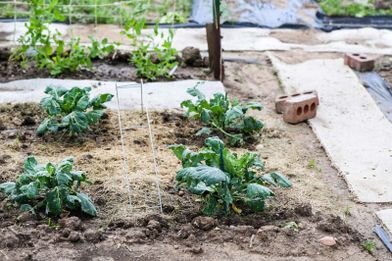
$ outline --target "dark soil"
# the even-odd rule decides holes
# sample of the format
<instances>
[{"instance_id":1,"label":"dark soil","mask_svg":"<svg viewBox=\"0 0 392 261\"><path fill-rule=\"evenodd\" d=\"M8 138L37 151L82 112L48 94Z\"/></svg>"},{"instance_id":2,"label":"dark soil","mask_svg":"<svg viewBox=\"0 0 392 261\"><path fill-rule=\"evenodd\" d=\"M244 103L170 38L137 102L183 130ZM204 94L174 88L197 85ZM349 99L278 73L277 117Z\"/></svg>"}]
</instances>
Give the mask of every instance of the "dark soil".
<instances>
[{"instance_id":1,"label":"dark soil","mask_svg":"<svg viewBox=\"0 0 392 261\"><path fill-rule=\"evenodd\" d=\"M129 54L123 53L113 55L109 58L102 60L95 60L91 69L87 70L81 70L74 72L65 73L54 78L68 79L89 79L113 81L135 81L139 80L136 74L136 69L128 62L129 58ZM4 82L32 78L53 78L47 70L39 70L34 66L34 62L29 63L26 67L21 67L19 62L9 60L10 54L11 53L9 48L0 48L0 82ZM172 79L159 78L155 81L185 80L186 79L210 79L209 69L203 63L191 64L193 66L187 66L184 62L183 65L179 66L175 72Z\"/></svg>"}]
</instances>

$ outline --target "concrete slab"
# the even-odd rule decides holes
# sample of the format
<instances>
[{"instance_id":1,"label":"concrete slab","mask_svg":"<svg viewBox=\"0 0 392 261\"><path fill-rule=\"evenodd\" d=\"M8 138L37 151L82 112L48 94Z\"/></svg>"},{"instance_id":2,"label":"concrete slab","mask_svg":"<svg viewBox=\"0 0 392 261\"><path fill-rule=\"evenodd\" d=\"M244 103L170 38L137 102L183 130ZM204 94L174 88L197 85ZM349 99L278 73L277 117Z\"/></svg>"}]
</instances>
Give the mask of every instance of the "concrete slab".
<instances>
[{"instance_id":1,"label":"concrete slab","mask_svg":"<svg viewBox=\"0 0 392 261\"><path fill-rule=\"evenodd\" d=\"M388 55L392 53L392 31L388 30L381 30L369 28L340 30L329 33L314 31L309 31L311 38L317 40L316 43L301 41L301 39L287 40L280 40L273 34L294 34L299 31L295 29L238 28L222 28L223 42L223 49L226 51L283 51L299 49L308 52L355 52L373 54ZM120 34L122 28L116 25L82 25L75 24L71 25L59 24L50 24L51 30L59 30L67 41L72 36L77 36L81 38L81 43L88 45L89 41L88 36L90 35L98 39L106 38L120 43L119 49L126 50L132 50L129 39ZM173 46L179 50L189 46L196 47L203 51L207 51L206 32L204 28L185 28L183 29L176 29L173 41ZM0 23L0 31L4 32L0 37L0 46L9 46L14 44L13 39L18 39L26 30L23 22L15 23ZM147 29L142 31L142 35L152 35L152 29ZM160 32L168 35L168 29L161 28ZM154 42L160 42L163 40L158 37L154 37Z\"/></svg>"},{"instance_id":2,"label":"concrete slab","mask_svg":"<svg viewBox=\"0 0 392 261\"><path fill-rule=\"evenodd\" d=\"M285 64L270 54L273 65L276 69L281 80L288 93L297 91L316 90L321 98L317 118L310 120L310 124L329 156L332 162L345 178L350 188L361 202L392 202L392 125L385 117L368 92L361 84L355 73L343 63L343 59L317 60L312 60L299 64Z\"/></svg>"},{"instance_id":3,"label":"concrete slab","mask_svg":"<svg viewBox=\"0 0 392 261\"><path fill-rule=\"evenodd\" d=\"M38 102L47 95L43 92L48 85L61 86L68 88L76 86L81 87L92 87L91 96L95 96L101 93L109 93L116 95L115 87L117 82L110 82L87 80L72 80L50 79L31 79L16 81L0 84L0 103ZM187 80L183 81L167 82L145 83L143 89L143 99L145 104L152 109L173 109L180 108L180 103L184 100L193 98L186 92L188 88L196 86L197 80ZM121 109L132 110L140 108L141 92L139 87L128 88L127 86L137 84L134 82L118 82L119 90L119 96ZM198 87L209 98L215 93L220 92L225 93L223 83L216 81L201 81L205 83ZM116 98L107 104L110 109L117 109Z\"/></svg>"},{"instance_id":4,"label":"concrete slab","mask_svg":"<svg viewBox=\"0 0 392 261\"><path fill-rule=\"evenodd\" d=\"M379 218L382 223L383 223L384 227L390 235L391 237L392 235L392 209L386 209L376 212L377 217Z\"/></svg>"}]
</instances>

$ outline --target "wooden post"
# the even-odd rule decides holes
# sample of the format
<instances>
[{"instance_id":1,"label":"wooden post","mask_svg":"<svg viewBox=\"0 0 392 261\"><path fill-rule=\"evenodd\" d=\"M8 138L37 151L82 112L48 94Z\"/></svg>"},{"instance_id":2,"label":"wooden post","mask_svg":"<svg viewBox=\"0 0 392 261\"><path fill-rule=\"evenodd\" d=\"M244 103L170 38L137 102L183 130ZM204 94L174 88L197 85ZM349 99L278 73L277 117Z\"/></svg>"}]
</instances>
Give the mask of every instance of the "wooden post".
<instances>
[{"instance_id":1,"label":"wooden post","mask_svg":"<svg viewBox=\"0 0 392 261\"><path fill-rule=\"evenodd\" d=\"M220 0L213 0L213 16L214 22L206 25L207 41L208 45L209 61L209 65L211 72L213 72L215 80L223 81L224 77L224 70L222 56L222 52L221 39L222 39L220 31Z\"/></svg>"}]
</instances>

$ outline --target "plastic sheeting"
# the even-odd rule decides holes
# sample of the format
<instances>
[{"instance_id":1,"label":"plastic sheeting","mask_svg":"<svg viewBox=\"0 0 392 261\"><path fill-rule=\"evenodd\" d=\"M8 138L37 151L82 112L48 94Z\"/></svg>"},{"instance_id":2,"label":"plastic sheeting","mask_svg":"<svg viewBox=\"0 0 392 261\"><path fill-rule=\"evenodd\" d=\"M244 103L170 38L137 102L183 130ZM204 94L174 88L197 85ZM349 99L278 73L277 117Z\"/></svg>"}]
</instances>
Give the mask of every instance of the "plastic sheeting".
<instances>
[{"instance_id":1,"label":"plastic sheeting","mask_svg":"<svg viewBox=\"0 0 392 261\"><path fill-rule=\"evenodd\" d=\"M391 87L378 73L374 72L370 72L366 73L358 73L358 75L363 84L367 89L370 94L379 106L381 110L388 119L392 122L392 91Z\"/></svg>"},{"instance_id":2,"label":"plastic sheeting","mask_svg":"<svg viewBox=\"0 0 392 261\"><path fill-rule=\"evenodd\" d=\"M227 22L234 22L238 25L245 24L271 28L284 27L313 27L315 24L315 15L318 7L313 0L283 0L279 1L265 0L228 0L226 1L222 1L222 23ZM204 24L212 22L212 0L194 0L193 4L191 20L200 24Z\"/></svg>"}]
</instances>

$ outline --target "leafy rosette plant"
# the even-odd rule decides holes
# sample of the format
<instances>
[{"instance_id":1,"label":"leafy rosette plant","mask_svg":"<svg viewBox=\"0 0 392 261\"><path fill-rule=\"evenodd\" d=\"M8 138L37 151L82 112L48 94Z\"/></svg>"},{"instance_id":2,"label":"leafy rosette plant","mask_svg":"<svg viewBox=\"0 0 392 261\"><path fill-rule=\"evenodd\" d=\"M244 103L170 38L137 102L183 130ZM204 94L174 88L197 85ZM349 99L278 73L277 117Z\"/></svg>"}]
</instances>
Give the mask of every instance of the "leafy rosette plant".
<instances>
[{"instance_id":1,"label":"leafy rosette plant","mask_svg":"<svg viewBox=\"0 0 392 261\"><path fill-rule=\"evenodd\" d=\"M13 202L19 205L21 211L25 212L29 211L35 213L42 210L49 216L59 216L63 210L76 211L81 211L91 216L97 216L97 210L89 197L85 194L79 191L79 188L82 183L90 183L83 172L79 171L72 171L74 162L72 158L66 158L56 165L52 163L48 163L45 165L39 165L36 159L32 155L25 160L23 173L17 178L16 182L8 182L0 184L0 192L4 193Z\"/></svg>"},{"instance_id":2,"label":"leafy rosette plant","mask_svg":"<svg viewBox=\"0 0 392 261\"><path fill-rule=\"evenodd\" d=\"M269 187L282 187L287 188L292 186L291 182L284 176L276 172L267 173L262 175L264 169L264 165L257 153L247 152L240 156L224 147L224 142L217 137L207 138L204 148L197 152L191 150L182 145L172 145L171 148L174 153L182 163L182 169L177 172L176 178L178 187L184 187L191 193L202 196L204 203L203 212L207 215L212 215L222 210L227 214L233 210L236 213L242 213L241 207L244 206L255 212L264 210L266 205L265 201L275 195Z\"/></svg>"},{"instance_id":3,"label":"leafy rosette plant","mask_svg":"<svg viewBox=\"0 0 392 261\"><path fill-rule=\"evenodd\" d=\"M251 116L246 115L249 110L262 110L262 105L254 102L242 104L237 99L229 100L227 96L221 93L214 94L213 99L207 100L205 96L196 86L187 90L187 92L191 95L198 98L195 102L188 100L182 102L180 106L187 109L185 116L192 119L202 121L206 126L198 131L195 135L209 135L214 131L218 131L228 138L230 144L234 146L243 144L245 140L263 128L264 124L260 121Z\"/></svg>"},{"instance_id":4,"label":"leafy rosette plant","mask_svg":"<svg viewBox=\"0 0 392 261\"><path fill-rule=\"evenodd\" d=\"M66 131L71 136L79 134L88 130L90 125L95 124L100 120L103 115L106 108L104 104L112 99L113 95L105 93L98 96L90 100L89 94L92 88L88 87L83 88L75 87L68 89L48 86L45 91L45 93L50 95L42 99L40 103L41 107L46 110L48 116L40 125L37 130L37 135L41 136L48 132L55 132Z\"/></svg>"}]
</instances>

